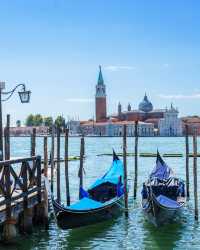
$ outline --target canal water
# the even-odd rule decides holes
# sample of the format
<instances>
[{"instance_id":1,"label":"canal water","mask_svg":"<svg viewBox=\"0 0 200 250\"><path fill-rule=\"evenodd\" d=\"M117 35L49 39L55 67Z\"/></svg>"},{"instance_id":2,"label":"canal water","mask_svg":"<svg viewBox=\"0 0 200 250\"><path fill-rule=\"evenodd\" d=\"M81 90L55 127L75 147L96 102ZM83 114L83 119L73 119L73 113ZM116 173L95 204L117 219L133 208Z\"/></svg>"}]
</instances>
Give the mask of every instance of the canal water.
<instances>
[{"instance_id":1,"label":"canal water","mask_svg":"<svg viewBox=\"0 0 200 250\"><path fill-rule=\"evenodd\" d=\"M141 210L141 190L142 184L147 178L152 169L155 165L155 158L139 157L139 171L137 199L133 201L133 185L134 163L133 157L127 157L128 169L129 193L129 204L130 210L128 220L122 214L118 219L98 224L77 229L63 231L57 227L53 220L51 221L49 230L39 229L35 229L31 236L19 236L17 244L10 246L0 246L0 249L14 249L27 250L32 249L36 250L43 249L49 250L58 249L95 249L99 250L104 249L114 250L121 249L163 249L200 249L200 227L198 223L194 221L192 183L192 158L190 161L191 199L184 210L183 215L174 223L160 228L156 228L148 223L145 219ZM84 163L85 174L84 177L84 187L86 188L98 177L103 175L110 166L112 161L112 156L96 156L99 154L112 153L112 147L118 152L122 152L122 138L86 138L85 142L86 148L85 152L87 156ZM139 152L151 152L155 153L158 148L161 153L184 153L185 149L184 138L139 138ZM14 157L24 157L30 155L30 138L11 138L11 155ZM70 190L72 203L78 199L78 175L79 161L74 161L69 163ZM185 157L180 158L165 158L167 164L172 167L177 176L185 179ZM70 138L70 155L79 155L80 142L80 138ZM61 163L62 202L65 203L64 167ZM43 138L37 138L37 154L43 154ZM134 138L128 138L128 152L134 152ZM64 155L64 141L62 137L61 155ZM190 138L190 150L192 150L192 138ZM49 150L50 148L50 137L49 139ZM198 174L200 181L200 170ZM198 167L200 162L199 158ZM198 190L200 190L199 184Z\"/></svg>"}]
</instances>

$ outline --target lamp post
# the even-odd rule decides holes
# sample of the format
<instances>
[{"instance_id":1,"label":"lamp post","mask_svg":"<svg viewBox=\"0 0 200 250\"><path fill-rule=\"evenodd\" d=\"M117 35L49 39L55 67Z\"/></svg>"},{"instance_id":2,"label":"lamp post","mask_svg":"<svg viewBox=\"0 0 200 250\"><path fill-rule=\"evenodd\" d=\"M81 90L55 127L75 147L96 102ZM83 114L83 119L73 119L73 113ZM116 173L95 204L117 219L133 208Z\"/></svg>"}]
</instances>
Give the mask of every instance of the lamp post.
<instances>
[{"instance_id":1,"label":"lamp post","mask_svg":"<svg viewBox=\"0 0 200 250\"><path fill-rule=\"evenodd\" d=\"M18 88L21 87L21 90L19 91L18 92L21 103L28 103L30 100L31 91L27 90L25 84L19 84L14 87L11 91L4 92L3 90L5 89L5 82L0 82L0 161L4 160L3 159L3 132L2 115L2 102L5 101L9 100ZM5 99L1 98L4 96L5 96Z\"/></svg>"}]
</instances>

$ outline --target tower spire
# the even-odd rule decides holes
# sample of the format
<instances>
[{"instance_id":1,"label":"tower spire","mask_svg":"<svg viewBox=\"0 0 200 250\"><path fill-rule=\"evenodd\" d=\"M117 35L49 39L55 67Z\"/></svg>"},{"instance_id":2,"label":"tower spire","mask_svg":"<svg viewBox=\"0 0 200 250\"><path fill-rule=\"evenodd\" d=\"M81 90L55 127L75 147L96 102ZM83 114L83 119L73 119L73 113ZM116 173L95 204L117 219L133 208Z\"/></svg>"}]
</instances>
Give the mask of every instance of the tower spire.
<instances>
[{"instance_id":1,"label":"tower spire","mask_svg":"<svg viewBox=\"0 0 200 250\"><path fill-rule=\"evenodd\" d=\"M103 85L104 83L103 77L101 69L101 65L99 65L99 72L98 81L98 85Z\"/></svg>"},{"instance_id":2,"label":"tower spire","mask_svg":"<svg viewBox=\"0 0 200 250\"><path fill-rule=\"evenodd\" d=\"M99 72L98 79L96 87L96 93L95 97L96 103L96 121L98 121L105 120L107 116L106 103L106 87L104 83L103 77L102 75L101 66L99 66Z\"/></svg>"}]
</instances>

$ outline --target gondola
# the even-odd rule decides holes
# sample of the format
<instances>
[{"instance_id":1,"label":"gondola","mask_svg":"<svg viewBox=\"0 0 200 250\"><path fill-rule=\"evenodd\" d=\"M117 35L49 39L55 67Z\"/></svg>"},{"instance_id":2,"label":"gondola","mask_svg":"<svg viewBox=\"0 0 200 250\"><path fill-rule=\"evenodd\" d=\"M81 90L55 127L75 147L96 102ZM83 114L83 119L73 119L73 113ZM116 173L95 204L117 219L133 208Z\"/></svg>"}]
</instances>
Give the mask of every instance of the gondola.
<instances>
[{"instance_id":1,"label":"gondola","mask_svg":"<svg viewBox=\"0 0 200 250\"><path fill-rule=\"evenodd\" d=\"M157 156L156 165L154 169L150 175L146 183L143 184L142 195L142 208L148 220L156 226L160 226L164 224L172 222L177 216L177 215L181 213L182 209L185 204L186 200L185 193L185 186L183 180L175 177L171 168L167 166L167 165L161 157L158 151Z\"/></svg>"},{"instance_id":2,"label":"gondola","mask_svg":"<svg viewBox=\"0 0 200 250\"><path fill-rule=\"evenodd\" d=\"M121 208L124 196L124 187L123 183L124 177L123 172L123 165L121 161L113 151L113 161L111 167L103 177L98 179L91 185L87 191L81 188L81 192L82 196L80 200L73 204L69 206L65 206L58 204L55 199L53 202L54 210L56 215L58 226L63 229L68 229L75 228L88 225L107 220L117 217L122 210Z\"/></svg>"}]
</instances>

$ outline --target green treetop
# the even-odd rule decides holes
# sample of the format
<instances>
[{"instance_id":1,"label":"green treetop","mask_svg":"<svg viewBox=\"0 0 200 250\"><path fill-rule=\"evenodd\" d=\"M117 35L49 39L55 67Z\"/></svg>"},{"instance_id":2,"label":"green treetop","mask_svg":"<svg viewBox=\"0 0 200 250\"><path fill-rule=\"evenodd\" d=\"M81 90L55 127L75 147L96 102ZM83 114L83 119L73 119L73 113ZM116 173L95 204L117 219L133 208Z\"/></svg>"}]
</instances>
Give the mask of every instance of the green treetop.
<instances>
[{"instance_id":1,"label":"green treetop","mask_svg":"<svg viewBox=\"0 0 200 250\"><path fill-rule=\"evenodd\" d=\"M61 127L59 128L64 127L65 127L65 120L63 116L60 115L56 118L55 123L56 127Z\"/></svg>"},{"instance_id":2,"label":"green treetop","mask_svg":"<svg viewBox=\"0 0 200 250\"><path fill-rule=\"evenodd\" d=\"M53 124L53 118L51 117L44 117L43 122L44 120L44 126L51 127Z\"/></svg>"}]
</instances>

